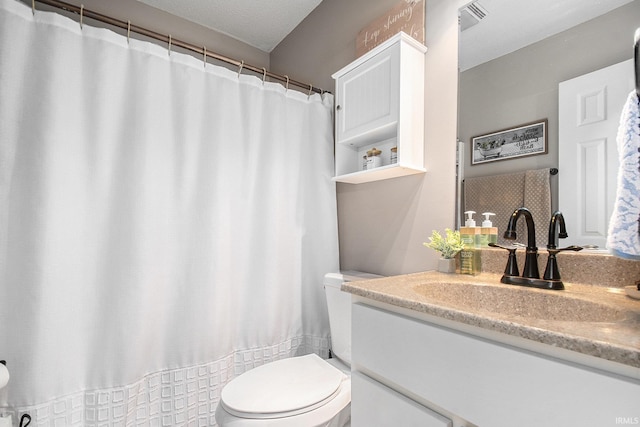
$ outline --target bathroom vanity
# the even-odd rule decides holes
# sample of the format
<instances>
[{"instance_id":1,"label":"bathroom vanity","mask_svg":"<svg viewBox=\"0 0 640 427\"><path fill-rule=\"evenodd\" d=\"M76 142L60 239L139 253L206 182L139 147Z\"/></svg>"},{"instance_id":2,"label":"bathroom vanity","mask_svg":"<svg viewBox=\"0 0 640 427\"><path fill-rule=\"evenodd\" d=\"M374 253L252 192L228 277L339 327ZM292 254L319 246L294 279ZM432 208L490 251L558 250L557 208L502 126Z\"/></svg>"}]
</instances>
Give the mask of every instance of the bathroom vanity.
<instances>
[{"instance_id":1,"label":"bathroom vanity","mask_svg":"<svg viewBox=\"0 0 640 427\"><path fill-rule=\"evenodd\" d=\"M342 289L353 294L352 426L418 425L423 426L601 426L640 423L640 301L627 297L622 289L567 283L564 292L517 287L499 283L500 275L482 273L478 276L449 275L435 272L427 272L345 284Z\"/></svg>"}]
</instances>

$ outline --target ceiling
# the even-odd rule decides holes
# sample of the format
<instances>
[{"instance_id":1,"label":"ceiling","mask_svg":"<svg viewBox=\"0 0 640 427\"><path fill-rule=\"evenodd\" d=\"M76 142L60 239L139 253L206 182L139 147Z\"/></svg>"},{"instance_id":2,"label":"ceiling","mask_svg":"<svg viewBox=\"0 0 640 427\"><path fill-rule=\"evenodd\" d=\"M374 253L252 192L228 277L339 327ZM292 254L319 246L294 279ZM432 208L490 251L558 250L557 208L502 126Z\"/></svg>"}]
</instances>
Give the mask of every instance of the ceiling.
<instances>
[{"instance_id":1,"label":"ceiling","mask_svg":"<svg viewBox=\"0 0 640 427\"><path fill-rule=\"evenodd\" d=\"M553 35L635 0L478 0L481 8L486 11L486 17L477 24L463 31L460 38L460 70L465 70ZM174 0L136 0L148 5L207 27L230 36L268 53L272 51L298 24L320 4L322 0Z\"/></svg>"},{"instance_id":2,"label":"ceiling","mask_svg":"<svg viewBox=\"0 0 640 427\"><path fill-rule=\"evenodd\" d=\"M478 0L482 8L486 10L486 17L477 24L462 32L460 38L459 66L462 71L514 51L580 24L635 0ZM632 47L633 35L630 35L628 46Z\"/></svg>"},{"instance_id":3,"label":"ceiling","mask_svg":"<svg viewBox=\"0 0 640 427\"><path fill-rule=\"evenodd\" d=\"M308 15L320 4L322 0L174 0L136 0L148 5L225 34L266 52L270 52Z\"/></svg>"}]
</instances>

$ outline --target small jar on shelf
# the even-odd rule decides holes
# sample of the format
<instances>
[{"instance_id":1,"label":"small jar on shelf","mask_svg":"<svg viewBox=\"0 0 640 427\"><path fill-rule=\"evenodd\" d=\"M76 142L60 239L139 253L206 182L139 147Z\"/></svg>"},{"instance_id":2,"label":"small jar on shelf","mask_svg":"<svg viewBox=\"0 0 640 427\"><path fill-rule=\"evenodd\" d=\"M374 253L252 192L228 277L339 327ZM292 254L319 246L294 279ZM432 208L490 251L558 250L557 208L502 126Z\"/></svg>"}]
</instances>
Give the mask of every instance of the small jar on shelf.
<instances>
[{"instance_id":1,"label":"small jar on shelf","mask_svg":"<svg viewBox=\"0 0 640 427\"><path fill-rule=\"evenodd\" d=\"M370 150L367 151L367 170L369 170L382 166L382 160L380 156L381 152L381 150L377 149L375 147Z\"/></svg>"}]
</instances>

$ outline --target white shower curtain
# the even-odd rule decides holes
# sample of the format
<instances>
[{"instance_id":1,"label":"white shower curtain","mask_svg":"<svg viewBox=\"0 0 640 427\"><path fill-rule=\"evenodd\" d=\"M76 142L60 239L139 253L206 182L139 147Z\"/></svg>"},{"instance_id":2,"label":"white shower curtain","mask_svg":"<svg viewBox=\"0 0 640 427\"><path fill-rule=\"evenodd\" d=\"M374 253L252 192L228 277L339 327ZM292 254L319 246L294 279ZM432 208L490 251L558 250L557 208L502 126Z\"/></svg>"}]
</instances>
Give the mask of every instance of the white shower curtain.
<instances>
[{"instance_id":1,"label":"white shower curtain","mask_svg":"<svg viewBox=\"0 0 640 427\"><path fill-rule=\"evenodd\" d=\"M12 376L8 387L0 391L0 413L30 413L36 425L94 426L101 425L215 425L214 414L222 386L237 374L268 361L311 352L328 355L329 333L322 283L324 273L338 269L335 187L332 181L332 95L310 96L193 58L150 43L130 40L104 29L92 28L56 14L36 11L14 0L0 0L0 359L5 359Z\"/></svg>"}]
</instances>

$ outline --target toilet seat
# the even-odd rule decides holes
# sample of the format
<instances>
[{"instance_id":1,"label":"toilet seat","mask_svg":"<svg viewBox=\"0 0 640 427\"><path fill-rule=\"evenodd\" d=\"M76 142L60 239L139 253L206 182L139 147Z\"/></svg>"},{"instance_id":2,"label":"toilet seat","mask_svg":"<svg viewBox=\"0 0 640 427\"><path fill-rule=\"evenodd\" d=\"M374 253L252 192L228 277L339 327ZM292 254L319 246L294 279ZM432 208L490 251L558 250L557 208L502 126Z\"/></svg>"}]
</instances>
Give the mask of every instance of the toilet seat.
<instances>
[{"instance_id":1,"label":"toilet seat","mask_svg":"<svg viewBox=\"0 0 640 427\"><path fill-rule=\"evenodd\" d=\"M325 405L339 393L343 382L348 376L313 353L308 355L280 360L253 369L234 379L223 388L221 395L221 403L226 411L230 414L241 418L262 419L269 419L293 416L314 410Z\"/></svg>"}]
</instances>

